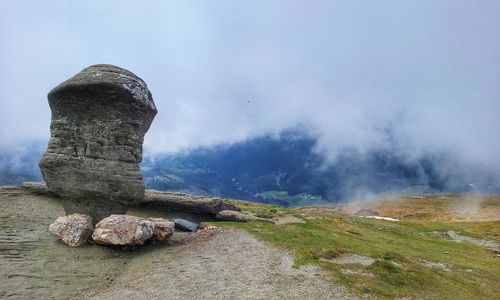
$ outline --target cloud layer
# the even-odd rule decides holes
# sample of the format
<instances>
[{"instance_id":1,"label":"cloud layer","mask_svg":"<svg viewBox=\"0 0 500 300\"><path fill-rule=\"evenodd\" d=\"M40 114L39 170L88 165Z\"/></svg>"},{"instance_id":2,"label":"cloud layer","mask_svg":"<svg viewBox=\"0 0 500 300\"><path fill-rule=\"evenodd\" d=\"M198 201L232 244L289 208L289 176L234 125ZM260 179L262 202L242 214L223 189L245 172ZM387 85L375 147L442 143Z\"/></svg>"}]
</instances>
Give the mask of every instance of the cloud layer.
<instances>
[{"instance_id":1,"label":"cloud layer","mask_svg":"<svg viewBox=\"0 0 500 300\"><path fill-rule=\"evenodd\" d=\"M500 5L498 1L454 1L215 1L119 1L53 1L49 3L36 1L1 1L0 9L0 148L7 148L27 140L48 139L50 116L45 94L53 87L88 65L98 63L112 63L128 69L143 78L151 89L159 111L145 142L146 153L151 155L196 147L240 141L253 136L282 130L302 123L319 136L317 150L333 161L345 149L355 149L361 153L376 149L391 149L410 159L429 153L447 153L465 165L477 165L500 171Z\"/></svg>"}]
</instances>

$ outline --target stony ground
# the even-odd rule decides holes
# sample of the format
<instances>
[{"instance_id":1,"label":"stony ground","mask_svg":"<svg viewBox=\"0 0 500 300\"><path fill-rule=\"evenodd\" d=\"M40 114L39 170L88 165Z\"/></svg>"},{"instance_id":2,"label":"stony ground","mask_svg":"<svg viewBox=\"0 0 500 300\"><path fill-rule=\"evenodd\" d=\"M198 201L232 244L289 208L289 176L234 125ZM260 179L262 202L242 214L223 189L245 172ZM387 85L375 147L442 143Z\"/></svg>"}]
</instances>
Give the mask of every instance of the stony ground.
<instances>
[{"instance_id":1,"label":"stony ground","mask_svg":"<svg viewBox=\"0 0 500 300\"><path fill-rule=\"evenodd\" d=\"M114 278L120 274L123 267L129 259L130 253L122 253L113 249L88 245L73 249L58 241L48 231L48 225L60 216L65 214L59 202L47 197L32 195L24 192L18 188L1 188L0 193L0 299L66 299L91 287L98 289L106 287Z\"/></svg>"},{"instance_id":2,"label":"stony ground","mask_svg":"<svg viewBox=\"0 0 500 300\"><path fill-rule=\"evenodd\" d=\"M132 260L131 264L117 282L103 291L86 295L93 299L156 299L165 297L169 299L346 299L350 296L343 288L333 285L319 268L308 265L297 269L293 267L293 259L287 252L271 247L236 229L215 230L213 235L199 238L180 247L159 249Z\"/></svg>"},{"instance_id":3,"label":"stony ground","mask_svg":"<svg viewBox=\"0 0 500 300\"><path fill-rule=\"evenodd\" d=\"M173 240L166 245L158 246L149 245L129 251L88 244L78 248L71 248L58 241L47 230L48 225L59 216L64 214L61 204L54 198L30 194L19 188L0 188L0 298L11 299L154 299L158 298L173 299L334 299L354 298L341 287L334 285L331 279L317 267L310 265L294 268L292 258L289 253L264 243L237 229L219 229L202 234L175 233ZM132 210L133 214L147 216L166 216L162 212L147 210Z\"/></svg>"},{"instance_id":4,"label":"stony ground","mask_svg":"<svg viewBox=\"0 0 500 300\"><path fill-rule=\"evenodd\" d=\"M169 212L155 207L141 207L129 210L129 214L143 217L186 218L218 225L217 229L194 234L177 232L166 245L145 245L136 249L124 249L87 244L77 248L69 248L48 232L47 227L59 216L65 214L57 198L35 195L20 187L2 187L0 191L0 299L332 299L355 298L426 299L498 299L500 276L499 260L500 224L497 213L500 206L500 196L476 198L465 195L451 195L408 197L381 205L356 207L351 216L341 215L335 206L294 209L234 200L247 213L275 221L227 222L217 222L205 216ZM368 214L397 218L403 221L396 222L358 217Z\"/></svg>"}]
</instances>

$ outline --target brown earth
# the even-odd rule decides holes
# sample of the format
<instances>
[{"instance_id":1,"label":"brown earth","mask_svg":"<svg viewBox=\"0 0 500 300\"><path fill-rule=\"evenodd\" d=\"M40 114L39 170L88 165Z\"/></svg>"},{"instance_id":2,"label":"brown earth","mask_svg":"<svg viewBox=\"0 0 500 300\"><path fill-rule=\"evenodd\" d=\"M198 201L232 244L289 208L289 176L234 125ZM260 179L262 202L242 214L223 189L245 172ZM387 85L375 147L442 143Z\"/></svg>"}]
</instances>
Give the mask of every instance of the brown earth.
<instances>
[{"instance_id":1,"label":"brown earth","mask_svg":"<svg viewBox=\"0 0 500 300\"><path fill-rule=\"evenodd\" d=\"M294 268L292 256L287 252L259 241L242 231L234 229L218 229L207 231L203 234L175 232L173 238L165 245L147 245L134 249L123 249L87 244L77 248L68 247L48 232L47 228L58 216L65 215L62 205L56 198L32 194L19 187L1 187L0 192L0 299L80 299L84 298L109 299L228 299L336 299L353 298L343 287L333 284L331 279L318 268L310 265ZM138 208L130 210L130 214L146 217L186 217L186 215L159 210ZM191 215L191 219L203 218Z\"/></svg>"},{"instance_id":2,"label":"brown earth","mask_svg":"<svg viewBox=\"0 0 500 300\"><path fill-rule=\"evenodd\" d=\"M500 220L500 196L465 194L461 195L451 194L444 194L440 195L407 196L390 199L383 199L371 202L354 202L343 204L328 206L318 206L301 208L304 210L327 210L347 215L372 216L381 216L394 218L399 220L426 221L496 221Z\"/></svg>"}]
</instances>

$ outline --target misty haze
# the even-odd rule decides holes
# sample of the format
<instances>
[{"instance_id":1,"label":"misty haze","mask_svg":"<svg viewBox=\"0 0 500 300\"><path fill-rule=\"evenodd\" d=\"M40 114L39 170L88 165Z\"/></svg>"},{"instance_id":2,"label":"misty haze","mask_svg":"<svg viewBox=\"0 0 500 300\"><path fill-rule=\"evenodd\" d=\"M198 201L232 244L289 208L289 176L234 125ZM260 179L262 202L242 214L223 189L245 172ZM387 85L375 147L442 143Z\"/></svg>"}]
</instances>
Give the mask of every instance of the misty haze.
<instances>
[{"instance_id":1,"label":"misty haze","mask_svg":"<svg viewBox=\"0 0 500 300\"><path fill-rule=\"evenodd\" d=\"M274 1L23 1L5 0L0 2L0 213L0 299L144 299L349 299L366 298L495 299L500 293L500 3L496 1Z\"/></svg>"}]
</instances>

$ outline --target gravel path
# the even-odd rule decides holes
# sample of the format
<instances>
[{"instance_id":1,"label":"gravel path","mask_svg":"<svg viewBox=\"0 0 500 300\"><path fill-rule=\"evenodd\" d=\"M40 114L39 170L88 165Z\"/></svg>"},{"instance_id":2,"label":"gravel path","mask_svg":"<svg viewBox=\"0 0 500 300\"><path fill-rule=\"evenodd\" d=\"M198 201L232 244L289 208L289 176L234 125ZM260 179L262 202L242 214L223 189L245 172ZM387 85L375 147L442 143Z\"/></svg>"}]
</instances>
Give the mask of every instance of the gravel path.
<instances>
[{"instance_id":1,"label":"gravel path","mask_svg":"<svg viewBox=\"0 0 500 300\"><path fill-rule=\"evenodd\" d=\"M288 252L266 245L242 231L232 229L219 230L210 237L205 236L174 250L166 248L143 255L139 261L133 261L123 276L119 278L115 284L101 292L87 295L87 298L98 299L259 299L350 299L355 298L346 292L344 288L335 285L316 267L309 265L297 269L292 267L293 259Z\"/></svg>"}]
</instances>

